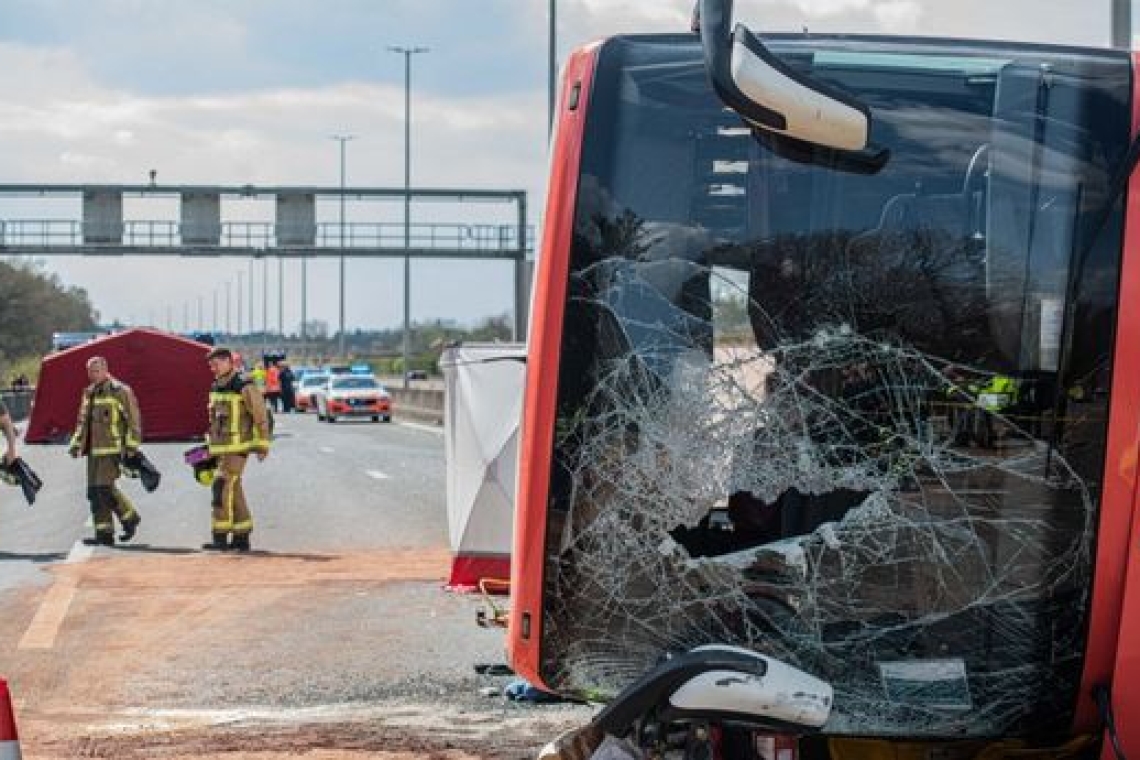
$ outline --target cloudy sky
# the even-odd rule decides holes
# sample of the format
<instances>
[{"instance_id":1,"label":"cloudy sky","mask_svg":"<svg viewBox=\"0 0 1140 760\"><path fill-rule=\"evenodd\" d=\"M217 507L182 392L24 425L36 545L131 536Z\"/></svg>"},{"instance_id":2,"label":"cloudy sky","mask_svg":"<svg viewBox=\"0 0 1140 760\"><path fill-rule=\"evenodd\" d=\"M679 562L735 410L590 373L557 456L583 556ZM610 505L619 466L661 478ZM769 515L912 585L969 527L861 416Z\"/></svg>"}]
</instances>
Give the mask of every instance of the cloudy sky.
<instances>
[{"instance_id":1,"label":"cloudy sky","mask_svg":"<svg viewBox=\"0 0 1140 760\"><path fill-rule=\"evenodd\" d=\"M143 183L153 168L161 184L338 185L338 146L330 134L356 135L346 148L348 185L399 187L403 180L403 57L385 51L387 45L424 45L431 50L413 63L413 185L523 189L530 193L531 222L539 222L546 158L547 0L0 0L0 183ZM1109 0L737 0L737 16L757 29L867 32L995 38L1105 46L1109 40ZM103 318L182 329L186 311L195 328L200 297L209 323L215 291L223 314L227 281L235 312L238 271L248 278L245 261L85 260L70 258L46 262L67 282L87 288ZM413 263L412 318L468 321L511 310L510 266L498 263ZM693 0L558 0L558 60L578 44L619 32L685 30ZM348 327L395 327L401 320L401 263L349 261ZM327 260L309 264L309 316L337 324L337 264ZM79 218L79 208L27 199L0 201L0 219ZM285 331L295 331L301 314L298 265L285 269ZM134 201L125 208L129 219L177 219L175 206ZM401 207L351 206L349 221L399 221ZM234 207L232 215L271 220L271 202ZM278 324L276 264L270 267L269 327ZM433 208L414 212L465 223L461 210ZM262 268L256 267L255 316L260 325ZM320 221L335 221L335 208L321 208ZM494 208L474 211L494 220Z\"/></svg>"}]
</instances>

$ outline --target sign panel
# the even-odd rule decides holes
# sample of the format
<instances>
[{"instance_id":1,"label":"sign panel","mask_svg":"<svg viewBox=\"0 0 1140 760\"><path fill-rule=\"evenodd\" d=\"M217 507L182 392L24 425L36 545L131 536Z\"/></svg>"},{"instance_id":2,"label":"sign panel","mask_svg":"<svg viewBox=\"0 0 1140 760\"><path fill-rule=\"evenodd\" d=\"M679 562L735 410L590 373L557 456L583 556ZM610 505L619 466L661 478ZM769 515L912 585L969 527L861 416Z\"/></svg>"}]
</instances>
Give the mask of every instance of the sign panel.
<instances>
[{"instance_id":1,"label":"sign panel","mask_svg":"<svg viewBox=\"0 0 1140 760\"><path fill-rule=\"evenodd\" d=\"M114 191L100 190L98 191L85 191L83 195L83 243L88 244L121 244L124 230L121 193Z\"/></svg>"},{"instance_id":2,"label":"sign panel","mask_svg":"<svg viewBox=\"0 0 1140 760\"><path fill-rule=\"evenodd\" d=\"M315 195L310 193L277 194L276 207L276 234L278 246L314 246L316 236Z\"/></svg>"},{"instance_id":3,"label":"sign panel","mask_svg":"<svg viewBox=\"0 0 1140 760\"><path fill-rule=\"evenodd\" d=\"M203 245L216 246L220 244L221 231L220 210L220 196L216 193L194 192L183 192L181 198L181 237L183 245Z\"/></svg>"}]
</instances>

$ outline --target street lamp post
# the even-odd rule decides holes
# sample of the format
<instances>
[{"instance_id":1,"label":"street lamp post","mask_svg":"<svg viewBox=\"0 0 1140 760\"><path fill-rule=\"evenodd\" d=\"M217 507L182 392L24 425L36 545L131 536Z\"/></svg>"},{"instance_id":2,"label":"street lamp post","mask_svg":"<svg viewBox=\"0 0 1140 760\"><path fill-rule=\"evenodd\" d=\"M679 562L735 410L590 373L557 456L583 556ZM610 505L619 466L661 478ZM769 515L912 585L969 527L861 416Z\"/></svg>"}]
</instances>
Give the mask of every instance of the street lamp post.
<instances>
[{"instance_id":1,"label":"street lamp post","mask_svg":"<svg viewBox=\"0 0 1140 760\"><path fill-rule=\"evenodd\" d=\"M238 269L237 274L236 305L236 332L239 336L243 334L242 327L242 320L243 306L242 302L243 290L243 272Z\"/></svg>"},{"instance_id":2,"label":"street lamp post","mask_svg":"<svg viewBox=\"0 0 1140 760\"><path fill-rule=\"evenodd\" d=\"M252 256L248 261L249 268L248 281L248 287L249 289L248 298L249 303L248 326L251 337L255 331L255 309L254 305L255 295L254 277L255 271L255 260Z\"/></svg>"},{"instance_id":3,"label":"street lamp post","mask_svg":"<svg viewBox=\"0 0 1140 760\"><path fill-rule=\"evenodd\" d=\"M548 135L552 132L554 124L556 89L556 0L549 0L549 13L548 68Z\"/></svg>"},{"instance_id":4,"label":"street lamp post","mask_svg":"<svg viewBox=\"0 0 1140 760\"><path fill-rule=\"evenodd\" d=\"M1112 0L1111 16L1112 20L1111 41L1113 47L1127 50L1131 48L1132 38L1132 0Z\"/></svg>"},{"instance_id":5,"label":"street lamp post","mask_svg":"<svg viewBox=\"0 0 1140 760\"><path fill-rule=\"evenodd\" d=\"M278 332L283 338L284 332L284 257L279 256L278 259Z\"/></svg>"},{"instance_id":6,"label":"street lamp post","mask_svg":"<svg viewBox=\"0 0 1140 760\"><path fill-rule=\"evenodd\" d=\"M339 246L342 250L339 265L339 329L338 352L341 358L345 357L346 350L345 345L345 274L346 270L343 250L345 246L345 191L346 169L346 143L354 139L356 135L346 134L344 135L334 135L329 138L339 142L340 156L340 187L339 210Z\"/></svg>"},{"instance_id":7,"label":"street lamp post","mask_svg":"<svg viewBox=\"0 0 1140 760\"><path fill-rule=\"evenodd\" d=\"M411 47L389 46L387 50L404 55L405 66L405 111L404 202L404 247L405 251L403 276L404 282L403 317L403 388L408 388L409 384L408 373L410 365L410 187L410 123L411 59L412 55L429 52L427 47Z\"/></svg>"}]
</instances>

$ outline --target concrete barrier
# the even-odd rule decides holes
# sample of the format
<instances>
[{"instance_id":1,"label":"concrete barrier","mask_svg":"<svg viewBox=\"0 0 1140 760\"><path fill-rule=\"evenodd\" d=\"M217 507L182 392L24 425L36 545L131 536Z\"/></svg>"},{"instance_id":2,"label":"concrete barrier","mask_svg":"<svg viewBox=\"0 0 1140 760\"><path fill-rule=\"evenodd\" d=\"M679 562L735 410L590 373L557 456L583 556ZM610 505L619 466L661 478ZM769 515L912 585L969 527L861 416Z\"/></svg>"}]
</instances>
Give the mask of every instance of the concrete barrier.
<instances>
[{"instance_id":1,"label":"concrete barrier","mask_svg":"<svg viewBox=\"0 0 1140 760\"><path fill-rule=\"evenodd\" d=\"M444 410L444 391L439 389L423 388L412 388L406 389L388 386L388 390L392 397L395 416L409 418L432 424L442 425Z\"/></svg>"}]
</instances>

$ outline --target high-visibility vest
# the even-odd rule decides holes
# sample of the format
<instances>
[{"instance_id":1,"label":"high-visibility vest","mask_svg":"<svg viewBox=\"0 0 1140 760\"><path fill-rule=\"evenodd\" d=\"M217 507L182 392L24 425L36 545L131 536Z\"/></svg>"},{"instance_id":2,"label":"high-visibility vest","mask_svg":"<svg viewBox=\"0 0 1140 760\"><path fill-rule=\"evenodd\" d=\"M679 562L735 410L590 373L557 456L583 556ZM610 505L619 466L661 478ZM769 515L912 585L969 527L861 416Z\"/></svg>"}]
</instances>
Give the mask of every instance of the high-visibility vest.
<instances>
[{"instance_id":1,"label":"high-visibility vest","mask_svg":"<svg viewBox=\"0 0 1140 760\"><path fill-rule=\"evenodd\" d=\"M271 366L266 371L266 379L265 384L266 392L271 393L280 393L281 389L280 374L280 370L275 366Z\"/></svg>"},{"instance_id":2,"label":"high-visibility vest","mask_svg":"<svg viewBox=\"0 0 1140 760\"><path fill-rule=\"evenodd\" d=\"M91 456L120 455L126 449L137 449L141 444L141 423L139 419L138 406L130 387L116 380L111 379L97 385L89 386L84 392L75 431L70 442L70 447L78 449Z\"/></svg>"},{"instance_id":3,"label":"high-visibility vest","mask_svg":"<svg viewBox=\"0 0 1140 760\"><path fill-rule=\"evenodd\" d=\"M245 453L254 450L268 450L269 442L261 433L249 405L245 391L251 382L234 372L229 378L215 383L210 392L208 405L209 427L206 439L211 455ZM262 403L258 392L254 403Z\"/></svg>"},{"instance_id":4,"label":"high-visibility vest","mask_svg":"<svg viewBox=\"0 0 1140 760\"><path fill-rule=\"evenodd\" d=\"M977 405L988 411L1000 411L1016 403L1019 389L1017 382L1012 378L1002 375L994 375L986 385L977 390Z\"/></svg>"}]
</instances>

